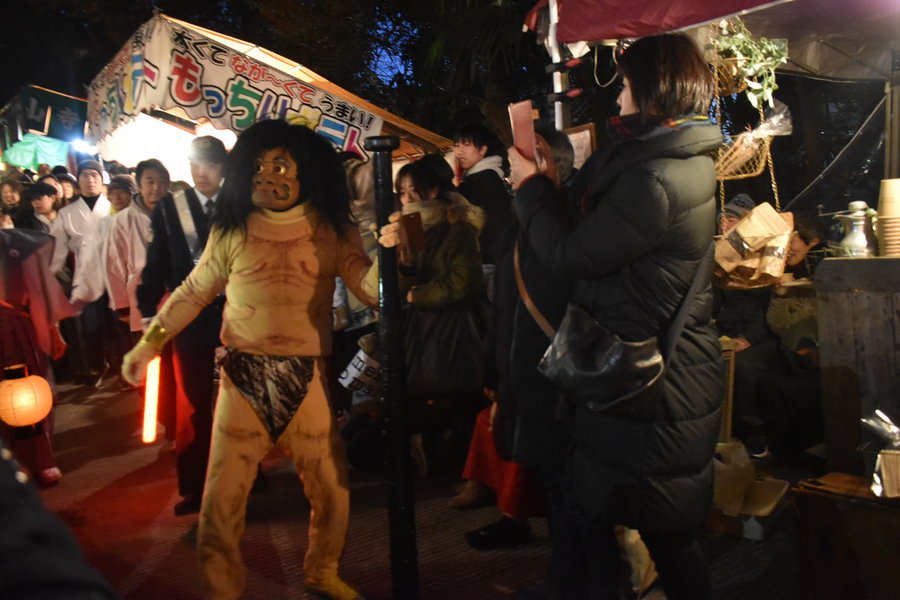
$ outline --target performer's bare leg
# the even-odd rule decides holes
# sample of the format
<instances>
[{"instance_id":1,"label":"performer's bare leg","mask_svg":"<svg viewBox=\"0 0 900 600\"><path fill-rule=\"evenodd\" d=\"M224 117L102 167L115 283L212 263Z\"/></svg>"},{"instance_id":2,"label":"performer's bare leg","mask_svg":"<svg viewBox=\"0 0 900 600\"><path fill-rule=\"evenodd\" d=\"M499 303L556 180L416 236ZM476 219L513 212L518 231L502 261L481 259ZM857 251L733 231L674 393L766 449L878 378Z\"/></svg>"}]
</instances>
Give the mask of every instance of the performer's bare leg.
<instances>
[{"instance_id":1,"label":"performer's bare leg","mask_svg":"<svg viewBox=\"0 0 900 600\"><path fill-rule=\"evenodd\" d=\"M307 579L321 581L337 575L338 565L344 546L349 516L349 490L344 447L329 404L322 370L323 362L318 360L307 394L296 414L278 441L279 445L286 447L291 453L297 470L303 483L304 492L311 505L308 549L303 562Z\"/></svg>"},{"instance_id":2,"label":"performer's bare leg","mask_svg":"<svg viewBox=\"0 0 900 600\"><path fill-rule=\"evenodd\" d=\"M240 597L245 586L246 570L240 554L239 544L245 525L247 498L257 472L257 466L273 445L264 427L251 406L222 370L219 394L215 412L210 461L203 495L198 534L198 551L205 590L210 600L234 600Z\"/></svg>"}]
</instances>

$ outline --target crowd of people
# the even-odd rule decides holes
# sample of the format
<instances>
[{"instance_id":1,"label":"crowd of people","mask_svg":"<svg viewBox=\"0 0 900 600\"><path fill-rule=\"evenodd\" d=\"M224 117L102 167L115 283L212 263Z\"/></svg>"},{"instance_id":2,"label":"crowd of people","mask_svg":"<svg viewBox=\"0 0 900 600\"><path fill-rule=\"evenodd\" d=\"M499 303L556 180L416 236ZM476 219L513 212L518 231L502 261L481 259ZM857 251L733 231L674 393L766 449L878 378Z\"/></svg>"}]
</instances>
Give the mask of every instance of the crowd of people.
<instances>
[{"instance_id":1,"label":"crowd of people","mask_svg":"<svg viewBox=\"0 0 900 600\"><path fill-rule=\"evenodd\" d=\"M380 435L359 435L382 426L375 392L343 389L337 377L361 348L377 359L378 244L398 248L412 454L421 476L465 456L464 484L449 505L462 509L497 502L499 519L464 535L474 549L503 548L529 540L529 517L547 517L552 546L545 582L519 591L518 598L619 599L623 575L616 525L636 530L652 556L668 599L711 599L711 581L696 536L710 505L724 381L719 336L728 335L739 344L735 434L761 455L758 445L790 438L797 416L787 375L815 366L815 301L789 282L807 276L805 255L823 236L799 218L788 275L774 291L712 291L708 256L716 230L715 171L709 153L723 143L720 128L707 117L714 90L708 66L692 41L678 34L639 39L620 55L617 66L624 85L603 146L578 169L566 134L539 126L535 159L502 148L495 134L482 124L467 123L453 134L453 159L430 154L400 168L395 180L397 214L381 231L376 228L371 168L358 155L334 153L326 140L303 127L279 120L261 121L242 132L230 153L214 136L194 138L189 154L193 185L173 185L163 160L149 157L130 169L88 158L73 171L44 165L33 175L11 169L0 187L2 245L22 251L4 253L4 324L24 317L30 338L16 342L29 369L48 378L94 387L117 372L123 391L141 385L148 361L162 355L160 420L174 452L179 494L175 515L199 514L198 548L203 582L211 599L239 598L246 578L239 548L248 494L262 482L259 463L274 445L290 453L311 505L309 545L304 561L307 588L319 595L347 600L362 596L337 574L350 511L345 454L354 466L378 466ZM622 341L667 340L664 377L652 402L617 412L584 403L543 376L537 366L574 303ZM6 438L38 483L52 485L63 476L52 460L52 412L29 438L6 430ZM718 217L722 233L753 208L752 199L733 198ZM406 216L421 224L421 247L411 250L416 233L400 227Z\"/></svg>"}]
</instances>

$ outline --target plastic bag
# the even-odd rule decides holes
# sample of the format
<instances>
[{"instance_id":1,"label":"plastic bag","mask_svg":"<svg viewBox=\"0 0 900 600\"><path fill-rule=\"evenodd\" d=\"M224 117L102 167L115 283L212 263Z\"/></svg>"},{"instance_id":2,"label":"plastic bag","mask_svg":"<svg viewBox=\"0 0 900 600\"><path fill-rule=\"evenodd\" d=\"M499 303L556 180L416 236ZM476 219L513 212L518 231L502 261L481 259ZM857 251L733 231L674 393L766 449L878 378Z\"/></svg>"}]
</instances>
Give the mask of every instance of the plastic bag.
<instances>
[{"instance_id":1,"label":"plastic bag","mask_svg":"<svg viewBox=\"0 0 900 600\"><path fill-rule=\"evenodd\" d=\"M786 105L776 99L774 108L766 110L757 127L740 133L725 141L729 142L718 150L715 157L717 180L740 179L758 175L765 167L769 152L769 145L773 136L791 135L792 131L792 122L790 112Z\"/></svg>"},{"instance_id":2,"label":"plastic bag","mask_svg":"<svg viewBox=\"0 0 900 600\"><path fill-rule=\"evenodd\" d=\"M871 489L877 496L893 498L900 497L900 427L894 424L890 418L880 410L876 410L873 416L861 419L862 423L882 438L888 442L888 446L879 453L872 477Z\"/></svg>"}]
</instances>

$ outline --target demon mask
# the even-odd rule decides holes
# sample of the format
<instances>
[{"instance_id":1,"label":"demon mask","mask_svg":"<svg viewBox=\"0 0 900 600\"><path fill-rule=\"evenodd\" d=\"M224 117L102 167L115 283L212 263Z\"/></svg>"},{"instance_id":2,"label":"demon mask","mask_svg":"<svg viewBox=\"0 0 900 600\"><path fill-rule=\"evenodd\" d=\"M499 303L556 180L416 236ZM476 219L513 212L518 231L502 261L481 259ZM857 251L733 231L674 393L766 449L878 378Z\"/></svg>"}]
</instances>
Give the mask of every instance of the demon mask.
<instances>
[{"instance_id":1,"label":"demon mask","mask_svg":"<svg viewBox=\"0 0 900 600\"><path fill-rule=\"evenodd\" d=\"M252 180L252 202L256 207L277 211L284 211L290 209L298 203L300 192L300 183L297 178L298 172L297 164L286 149L280 147L263 151L256 159L256 171Z\"/></svg>"}]
</instances>

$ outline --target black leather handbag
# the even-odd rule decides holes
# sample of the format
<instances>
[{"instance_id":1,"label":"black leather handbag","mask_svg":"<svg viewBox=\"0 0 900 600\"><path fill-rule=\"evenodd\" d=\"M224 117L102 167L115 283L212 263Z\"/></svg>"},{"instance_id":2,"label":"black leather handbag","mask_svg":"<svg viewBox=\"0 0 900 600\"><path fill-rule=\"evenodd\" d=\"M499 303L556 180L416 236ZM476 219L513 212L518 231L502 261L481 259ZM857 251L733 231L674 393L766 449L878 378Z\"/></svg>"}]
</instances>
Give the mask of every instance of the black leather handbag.
<instances>
[{"instance_id":1,"label":"black leather handbag","mask_svg":"<svg viewBox=\"0 0 900 600\"><path fill-rule=\"evenodd\" d=\"M547 350L538 365L538 370L572 401L577 402L594 411L609 414L621 414L636 411L640 413L658 403L662 391L665 368L664 360L656 337L636 342L626 342L595 320L585 309L569 302L566 313Z\"/></svg>"},{"instance_id":2,"label":"black leather handbag","mask_svg":"<svg viewBox=\"0 0 900 600\"><path fill-rule=\"evenodd\" d=\"M518 247L515 258L516 275L520 293L529 311L552 341L538 365L537 369L571 400L593 411L614 416L628 416L645 415L659 405L664 386L666 359L671 356L686 320L689 306L703 283L703 279L709 280L713 249L712 244L699 264L690 287L664 337L662 349L657 337L635 342L625 341L602 325L585 309L571 302L558 330L554 331L529 297L518 267Z\"/></svg>"}]
</instances>

